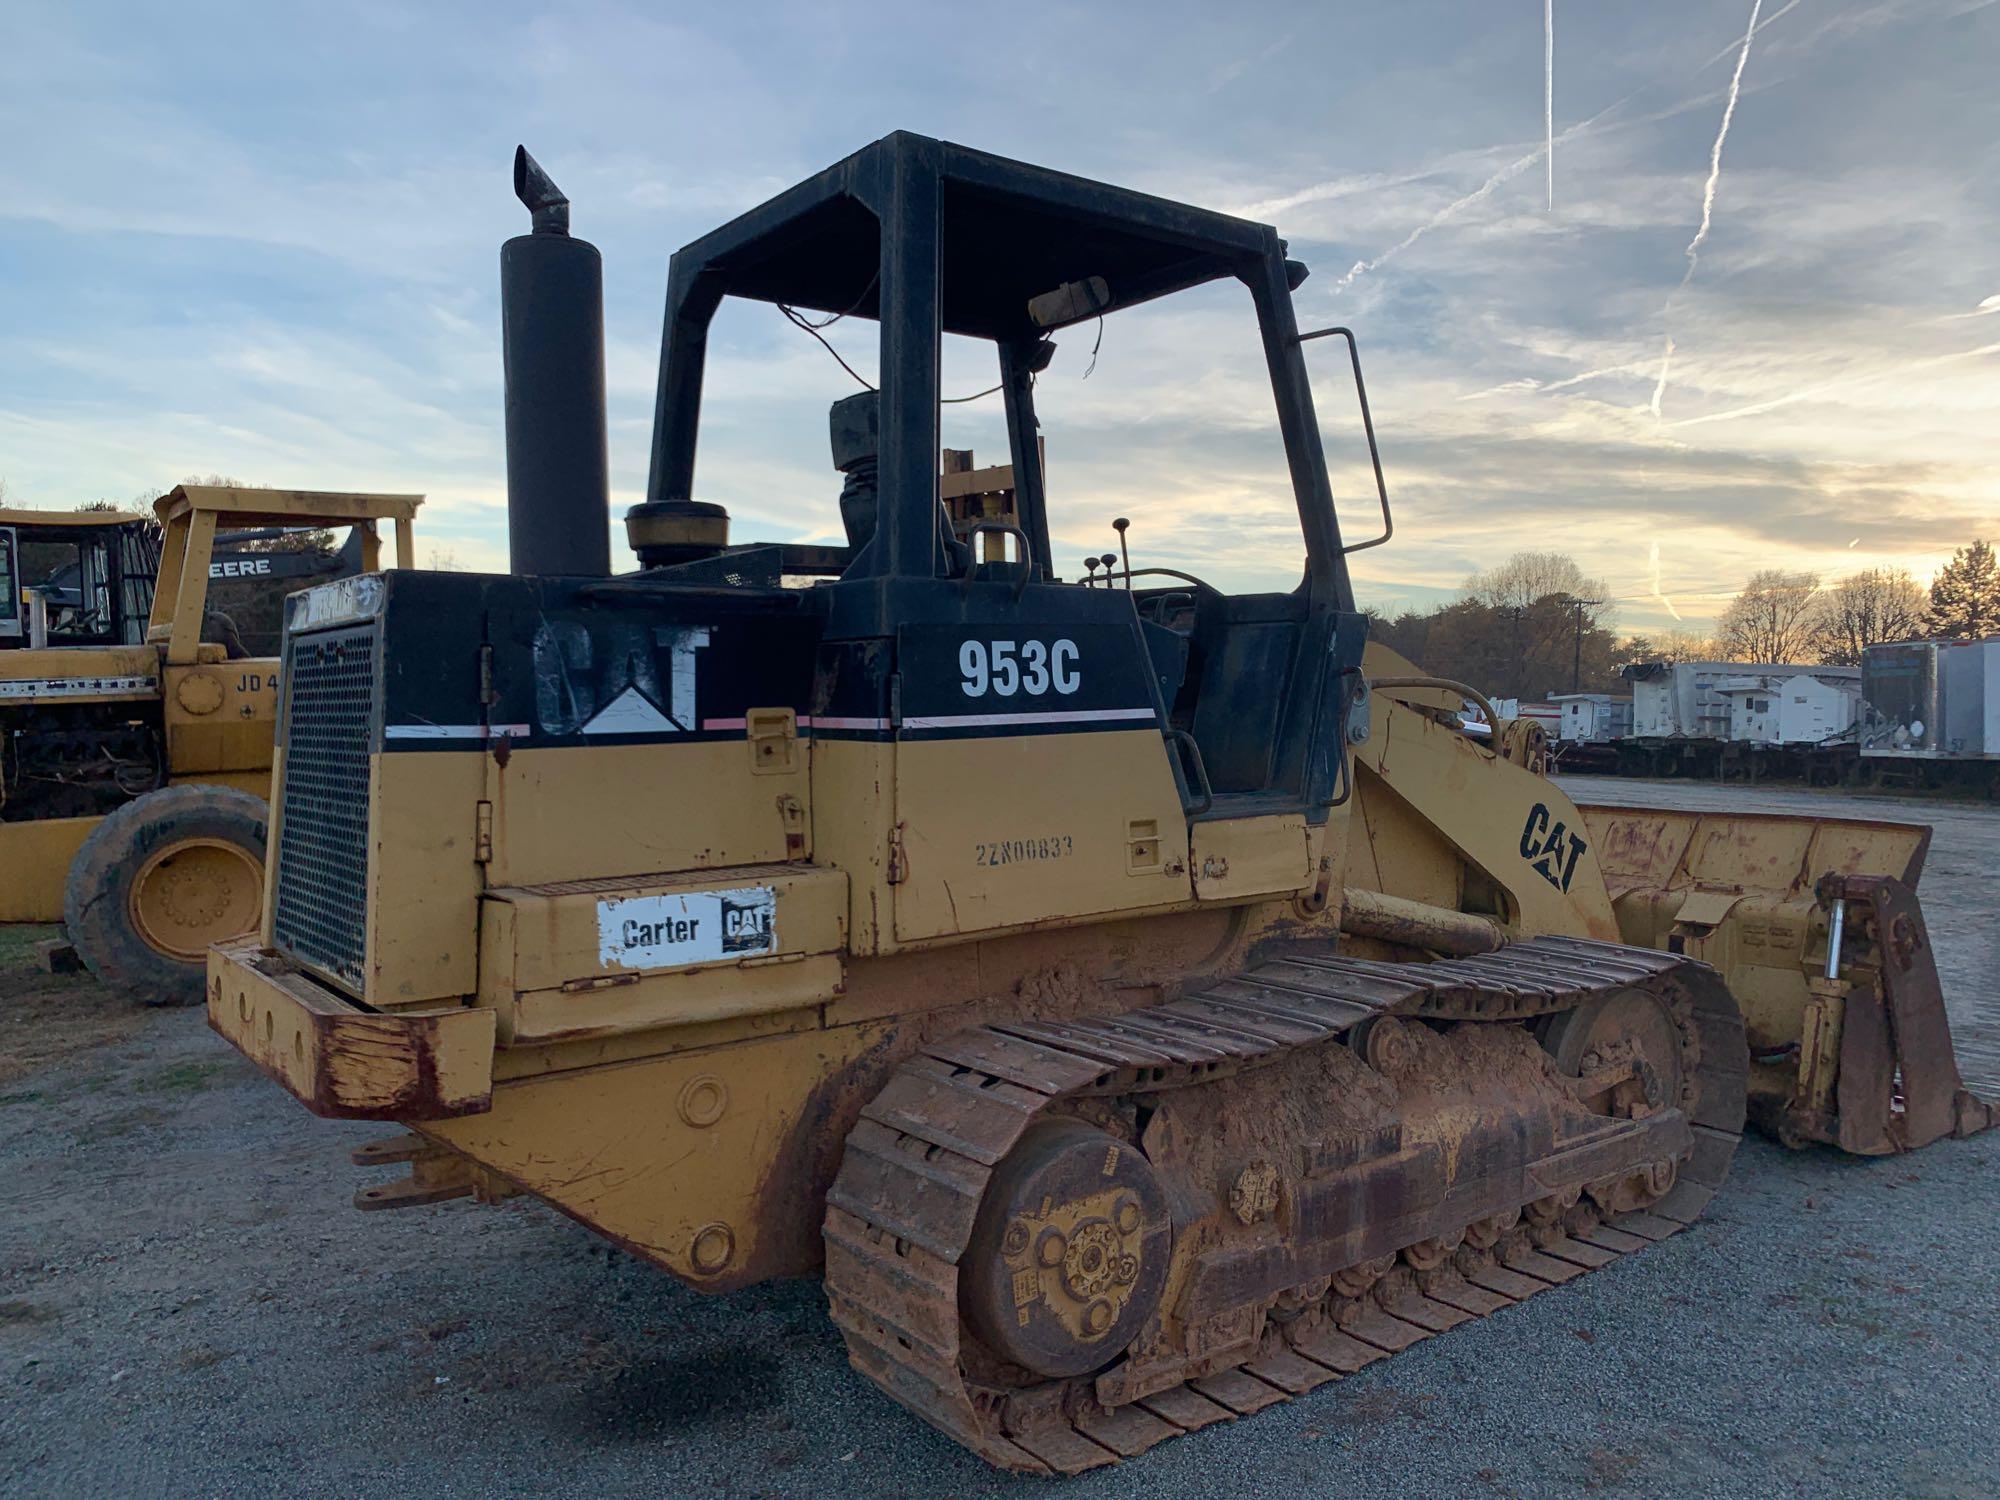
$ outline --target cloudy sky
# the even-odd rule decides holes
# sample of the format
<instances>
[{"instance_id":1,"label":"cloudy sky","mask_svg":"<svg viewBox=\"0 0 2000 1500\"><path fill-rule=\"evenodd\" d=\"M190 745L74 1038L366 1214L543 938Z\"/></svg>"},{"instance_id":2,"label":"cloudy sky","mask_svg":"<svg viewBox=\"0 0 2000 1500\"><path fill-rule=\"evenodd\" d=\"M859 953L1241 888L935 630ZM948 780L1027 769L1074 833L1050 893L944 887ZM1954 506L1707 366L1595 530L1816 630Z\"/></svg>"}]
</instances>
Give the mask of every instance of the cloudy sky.
<instances>
[{"instance_id":1,"label":"cloudy sky","mask_svg":"<svg viewBox=\"0 0 2000 1500\"><path fill-rule=\"evenodd\" d=\"M11 503L61 507L219 472L256 483L426 492L428 539L472 568L505 561L496 245L526 226L508 179L513 144L524 140L574 200L574 227L605 251L615 506L642 498L667 255L705 229L892 129L906 128L1275 222L1315 272L1299 293L1300 322L1357 328L1398 519L1395 543L1354 559L1362 599L1390 608L1442 599L1472 570L1521 547L1566 549L1607 582L1625 629L1700 625L1755 566L1932 568L1959 542L2000 532L2000 4L1992 0L1765 0L1745 59L1751 0L1555 0L1554 210L1544 170L1543 6L1536 0L1291 4L661 4L11 4L0 17L0 472ZM1041 387L1059 562L1105 549L1111 515L1130 514L1138 556L1197 568L1227 586L1289 586L1300 552L1245 293L1219 286L1109 320L1092 369L1090 330L1071 330ZM736 304L717 321L698 492L732 507L738 537L830 538L838 529L823 413L853 382L769 306ZM1310 346L1348 532L1367 533L1373 509L1336 346ZM949 409L946 442L1000 453L997 400ZM1740 59L1740 83L1698 256L1688 258ZM948 389L991 384L983 350L949 350ZM831 333L864 373L874 362L870 324Z\"/></svg>"}]
</instances>

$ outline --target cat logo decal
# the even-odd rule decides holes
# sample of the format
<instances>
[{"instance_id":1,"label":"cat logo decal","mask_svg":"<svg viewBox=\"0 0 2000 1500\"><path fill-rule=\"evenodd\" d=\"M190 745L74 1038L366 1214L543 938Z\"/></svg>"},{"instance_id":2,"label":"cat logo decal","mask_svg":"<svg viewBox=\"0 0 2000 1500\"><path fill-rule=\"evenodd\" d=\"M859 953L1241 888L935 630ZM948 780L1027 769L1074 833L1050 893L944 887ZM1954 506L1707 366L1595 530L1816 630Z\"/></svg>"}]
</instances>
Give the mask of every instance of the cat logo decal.
<instances>
[{"instance_id":1,"label":"cat logo decal","mask_svg":"<svg viewBox=\"0 0 2000 1500\"><path fill-rule=\"evenodd\" d=\"M1523 828L1520 844L1520 855L1559 891L1568 892L1578 863L1588 846L1580 836L1568 830L1562 821L1552 821L1547 805L1537 802L1530 811Z\"/></svg>"}]
</instances>

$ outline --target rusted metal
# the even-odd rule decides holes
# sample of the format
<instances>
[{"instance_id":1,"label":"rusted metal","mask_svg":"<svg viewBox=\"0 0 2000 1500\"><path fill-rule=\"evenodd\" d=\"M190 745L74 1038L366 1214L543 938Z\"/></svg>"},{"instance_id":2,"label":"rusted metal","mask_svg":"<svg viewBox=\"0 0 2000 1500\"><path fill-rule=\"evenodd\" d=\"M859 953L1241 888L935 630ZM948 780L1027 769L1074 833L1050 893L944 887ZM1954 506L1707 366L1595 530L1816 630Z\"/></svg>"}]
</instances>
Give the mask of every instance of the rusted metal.
<instances>
[{"instance_id":1,"label":"rusted metal","mask_svg":"<svg viewBox=\"0 0 2000 1500\"><path fill-rule=\"evenodd\" d=\"M484 1112L491 1107L495 1020L491 1010L437 1007L394 1014L364 1011L300 977L280 960L260 952L253 938L212 949L207 1013L210 1026L315 1113L327 1118L428 1121Z\"/></svg>"},{"instance_id":2,"label":"rusted metal","mask_svg":"<svg viewBox=\"0 0 2000 1500\"><path fill-rule=\"evenodd\" d=\"M1963 1086L1955 1056L1934 956L1915 892L1894 877L1829 875L1820 883L1821 894L1841 911L1849 901L1861 907L1862 918L1858 960L1846 971L1855 981L1844 1004L1838 1093L1838 1144L1858 1154L1887 1154L1915 1149L1949 1135L1964 1137L1992 1127L2000 1117L2000 1107L1977 1096Z\"/></svg>"},{"instance_id":3,"label":"rusted metal","mask_svg":"<svg viewBox=\"0 0 2000 1500\"><path fill-rule=\"evenodd\" d=\"M1874 821L1584 807L1626 941L1699 956L1719 968L1743 1001L1749 1048L1747 1071L1752 1117L1786 1144L1829 1143L1860 1155L1909 1151L1947 1135L1968 1135L1996 1123L1996 1107L1964 1086L1916 889L1931 833L1923 826Z\"/></svg>"},{"instance_id":4,"label":"rusted metal","mask_svg":"<svg viewBox=\"0 0 2000 1500\"><path fill-rule=\"evenodd\" d=\"M1744 1118L1744 1040L1733 1000L1710 968L1685 958L1586 940L1539 939L1449 963L1397 966L1335 956L1282 960L1195 987L1176 1002L1086 1024L982 1027L937 1041L898 1069L854 1131L825 1215L826 1293L855 1367L900 1402L996 1466L1070 1474L1136 1454L1168 1437L1284 1400L1678 1231L1725 1176ZM1185 1044L1189 1029L1230 1044L1201 1051Z\"/></svg>"},{"instance_id":5,"label":"rusted metal","mask_svg":"<svg viewBox=\"0 0 2000 1500\"><path fill-rule=\"evenodd\" d=\"M474 1161L413 1131L363 1145L350 1155L357 1166L406 1165L408 1170L400 1178L356 1191L353 1201L357 1209L372 1211L433 1204L468 1196L490 1205L517 1194L518 1188Z\"/></svg>"},{"instance_id":6,"label":"rusted metal","mask_svg":"<svg viewBox=\"0 0 2000 1500\"><path fill-rule=\"evenodd\" d=\"M1344 891L1340 930L1393 944L1447 954L1466 956L1498 950L1506 937L1499 922L1493 918L1438 907L1427 903L1365 889L1351 888Z\"/></svg>"}]
</instances>

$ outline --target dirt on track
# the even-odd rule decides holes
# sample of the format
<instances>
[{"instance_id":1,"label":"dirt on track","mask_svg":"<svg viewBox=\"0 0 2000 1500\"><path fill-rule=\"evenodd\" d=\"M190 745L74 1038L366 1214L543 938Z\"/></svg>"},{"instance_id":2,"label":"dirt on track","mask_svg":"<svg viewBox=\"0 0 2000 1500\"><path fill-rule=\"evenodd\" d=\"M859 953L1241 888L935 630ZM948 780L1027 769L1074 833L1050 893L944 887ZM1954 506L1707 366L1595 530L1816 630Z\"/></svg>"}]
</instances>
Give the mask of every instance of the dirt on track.
<instances>
[{"instance_id":1,"label":"dirt on track","mask_svg":"<svg viewBox=\"0 0 2000 1500\"><path fill-rule=\"evenodd\" d=\"M716 1299L697 1295L530 1200L358 1214L348 1200L378 1175L350 1166L345 1153L383 1128L317 1121L207 1030L199 1012L127 1010L83 979L9 973L0 986L0 1179L0 1487L7 1495L658 1496L1054 1494L1048 1483L994 1474L852 1376L816 1283L779 1283ZM1166 1444L1141 1460L1062 1484L1067 1495L1878 1496L1989 1497L2000 1492L2000 1296L2000 1132L1900 1159L1864 1161L1746 1140L1731 1179L1692 1231L1285 1405ZM1940 827L1925 891L1949 984L1996 983L1988 931L2000 884L2000 812L1903 804L1881 816L1934 816ZM1619 782L1573 786L1585 800L1614 800Z\"/></svg>"}]
</instances>

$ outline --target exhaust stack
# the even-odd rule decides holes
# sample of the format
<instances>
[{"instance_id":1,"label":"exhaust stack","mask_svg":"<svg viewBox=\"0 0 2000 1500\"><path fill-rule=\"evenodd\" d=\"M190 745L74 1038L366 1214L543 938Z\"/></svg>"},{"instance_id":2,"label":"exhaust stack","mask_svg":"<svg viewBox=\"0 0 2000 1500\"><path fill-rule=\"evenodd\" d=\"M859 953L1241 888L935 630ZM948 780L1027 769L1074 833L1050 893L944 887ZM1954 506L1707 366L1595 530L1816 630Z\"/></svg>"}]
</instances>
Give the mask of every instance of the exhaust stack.
<instances>
[{"instance_id":1,"label":"exhaust stack","mask_svg":"<svg viewBox=\"0 0 2000 1500\"><path fill-rule=\"evenodd\" d=\"M523 147L516 147L513 189L532 216L532 233L507 240L501 248L501 267L510 568L516 574L603 576L611 573L601 254L594 245L569 235L569 201Z\"/></svg>"}]
</instances>

